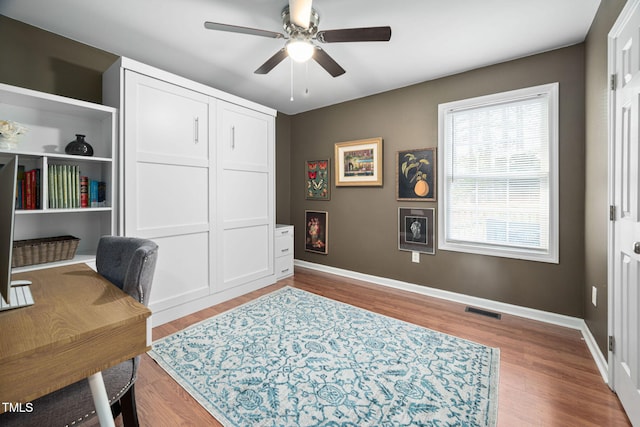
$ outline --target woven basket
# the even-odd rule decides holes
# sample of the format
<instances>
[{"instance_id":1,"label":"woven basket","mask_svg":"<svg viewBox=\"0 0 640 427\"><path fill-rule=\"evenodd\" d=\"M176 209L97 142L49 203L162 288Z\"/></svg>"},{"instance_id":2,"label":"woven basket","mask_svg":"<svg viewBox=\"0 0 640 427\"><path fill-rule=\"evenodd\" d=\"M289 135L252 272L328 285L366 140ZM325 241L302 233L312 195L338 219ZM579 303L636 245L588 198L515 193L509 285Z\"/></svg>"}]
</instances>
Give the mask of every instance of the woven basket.
<instances>
[{"instance_id":1,"label":"woven basket","mask_svg":"<svg viewBox=\"0 0 640 427\"><path fill-rule=\"evenodd\" d=\"M52 262L70 259L74 257L79 243L80 239L73 236L59 236L55 237L14 241L12 255L12 267L19 267Z\"/></svg>"}]
</instances>

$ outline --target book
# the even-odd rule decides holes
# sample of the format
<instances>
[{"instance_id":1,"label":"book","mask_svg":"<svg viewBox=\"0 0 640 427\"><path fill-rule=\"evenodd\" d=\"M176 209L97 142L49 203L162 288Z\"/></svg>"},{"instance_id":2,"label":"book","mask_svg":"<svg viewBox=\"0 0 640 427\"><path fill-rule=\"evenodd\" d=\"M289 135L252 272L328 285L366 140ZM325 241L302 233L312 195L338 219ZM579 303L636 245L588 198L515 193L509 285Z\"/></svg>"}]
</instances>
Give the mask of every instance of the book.
<instances>
[{"instance_id":1,"label":"book","mask_svg":"<svg viewBox=\"0 0 640 427\"><path fill-rule=\"evenodd\" d=\"M89 180L89 193L90 207L98 207L98 181L93 180Z\"/></svg>"},{"instance_id":2,"label":"book","mask_svg":"<svg viewBox=\"0 0 640 427\"><path fill-rule=\"evenodd\" d=\"M17 192L16 205L16 209L25 209L24 181L25 169L24 165L19 165L17 175Z\"/></svg>"},{"instance_id":3,"label":"book","mask_svg":"<svg viewBox=\"0 0 640 427\"><path fill-rule=\"evenodd\" d=\"M97 192L97 196L98 206L103 207L107 206L106 205L106 183L102 181L99 181L98 184Z\"/></svg>"},{"instance_id":4,"label":"book","mask_svg":"<svg viewBox=\"0 0 640 427\"><path fill-rule=\"evenodd\" d=\"M89 207L89 198L88 191L89 181L87 176L81 176L80 179L80 207L83 208Z\"/></svg>"},{"instance_id":5,"label":"book","mask_svg":"<svg viewBox=\"0 0 640 427\"><path fill-rule=\"evenodd\" d=\"M40 168L36 168L35 170L34 168L35 174L35 187L34 191L35 197L35 209L42 209L42 200L41 177L41 170Z\"/></svg>"},{"instance_id":6,"label":"book","mask_svg":"<svg viewBox=\"0 0 640 427\"><path fill-rule=\"evenodd\" d=\"M25 172L24 179L25 185L24 183L25 191L25 204L24 209L29 210L33 209L34 204L33 199L33 195L32 191L33 185L33 171L29 171Z\"/></svg>"}]
</instances>

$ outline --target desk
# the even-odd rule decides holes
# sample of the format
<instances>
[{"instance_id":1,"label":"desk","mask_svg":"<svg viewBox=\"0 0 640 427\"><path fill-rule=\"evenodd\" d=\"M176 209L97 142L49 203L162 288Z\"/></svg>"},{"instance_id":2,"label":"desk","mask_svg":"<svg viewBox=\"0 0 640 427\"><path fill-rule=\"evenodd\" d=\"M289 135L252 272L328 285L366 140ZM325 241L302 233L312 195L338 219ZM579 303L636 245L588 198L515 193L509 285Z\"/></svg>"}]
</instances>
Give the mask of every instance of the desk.
<instances>
[{"instance_id":1,"label":"desk","mask_svg":"<svg viewBox=\"0 0 640 427\"><path fill-rule=\"evenodd\" d=\"M102 392L106 398L100 372L150 349L150 310L123 292L85 264L76 264L67 266L32 271L13 275L13 279L27 279L32 281L31 289L35 303L31 306L0 312L0 400L4 402L28 402L90 376L93 384L102 385ZM96 401L96 391L92 383L92 390ZM0 413L5 411L0 404Z\"/></svg>"}]
</instances>

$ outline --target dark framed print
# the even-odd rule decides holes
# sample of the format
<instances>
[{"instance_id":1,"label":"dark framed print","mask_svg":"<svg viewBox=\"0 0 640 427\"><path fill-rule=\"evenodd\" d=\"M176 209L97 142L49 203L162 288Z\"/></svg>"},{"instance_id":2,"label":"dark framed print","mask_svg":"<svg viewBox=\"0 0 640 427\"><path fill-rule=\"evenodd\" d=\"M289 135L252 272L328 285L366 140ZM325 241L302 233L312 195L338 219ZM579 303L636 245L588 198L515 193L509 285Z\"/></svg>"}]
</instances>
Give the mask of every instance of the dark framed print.
<instances>
[{"instance_id":1,"label":"dark framed print","mask_svg":"<svg viewBox=\"0 0 640 427\"><path fill-rule=\"evenodd\" d=\"M435 254L434 235L434 208L420 209L422 208L399 208L398 213L398 230L399 250L401 250L431 254Z\"/></svg>"},{"instance_id":2,"label":"dark framed print","mask_svg":"<svg viewBox=\"0 0 640 427\"><path fill-rule=\"evenodd\" d=\"M328 212L324 211L317 211L305 210L305 250L326 255L328 252L327 240L328 236Z\"/></svg>"},{"instance_id":3,"label":"dark framed print","mask_svg":"<svg viewBox=\"0 0 640 427\"><path fill-rule=\"evenodd\" d=\"M396 192L397 200L404 201L436 201L436 148L424 148L396 152Z\"/></svg>"},{"instance_id":4,"label":"dark framed print","mask_svg":"<svg viewBox=\"0 0 640 427\"><path fill-rule=\"evenodd\" d=\"M382 138L372 138L370 139L337 143L335 145L335 154L336 186L383 186Z\"/></svg>"},{"instance_id":5,"label":"dark framed print","mask_svg":"<svg viewBox=\"0 0 640 427\"><path fill-rule=\"evenodd\" d=\"M330 200L330 163L329 159L324 159L322 160L313 160L305 162L305 178L306 182L305 189L305 198L309 200Z\"/></svg>"}]
</instances>

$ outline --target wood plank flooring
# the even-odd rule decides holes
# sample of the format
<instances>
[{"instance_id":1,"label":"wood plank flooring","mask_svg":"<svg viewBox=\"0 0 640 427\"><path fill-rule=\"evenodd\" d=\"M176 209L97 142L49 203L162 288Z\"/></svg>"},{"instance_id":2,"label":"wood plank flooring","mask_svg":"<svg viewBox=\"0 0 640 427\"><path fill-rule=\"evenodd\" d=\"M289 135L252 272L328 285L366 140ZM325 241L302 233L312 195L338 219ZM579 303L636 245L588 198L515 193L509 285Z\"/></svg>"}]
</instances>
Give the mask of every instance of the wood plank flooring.
<instances>
[{"instance_id":1,"label":"wood plank flooring","mask_svg":"<svg viewBox=\"0 0 640 427\"><path fill-rule=\"evenodd\" d=\"M292 286L356 306L493 347L501 349L498 425L502 427L525 426L630 426L629 422L616 396L603 381L579 331L506 315L499 320L463 311L465 306L459 304L300 268L296 268L295 276L281 281L271 286L155 328L152 335L155 340L284 286ZM221 425L149 357L144 355L140 366L136 389L139 416L142 426L158 427L167 426L217 426Z\"/></svg>"}]
</instances>

